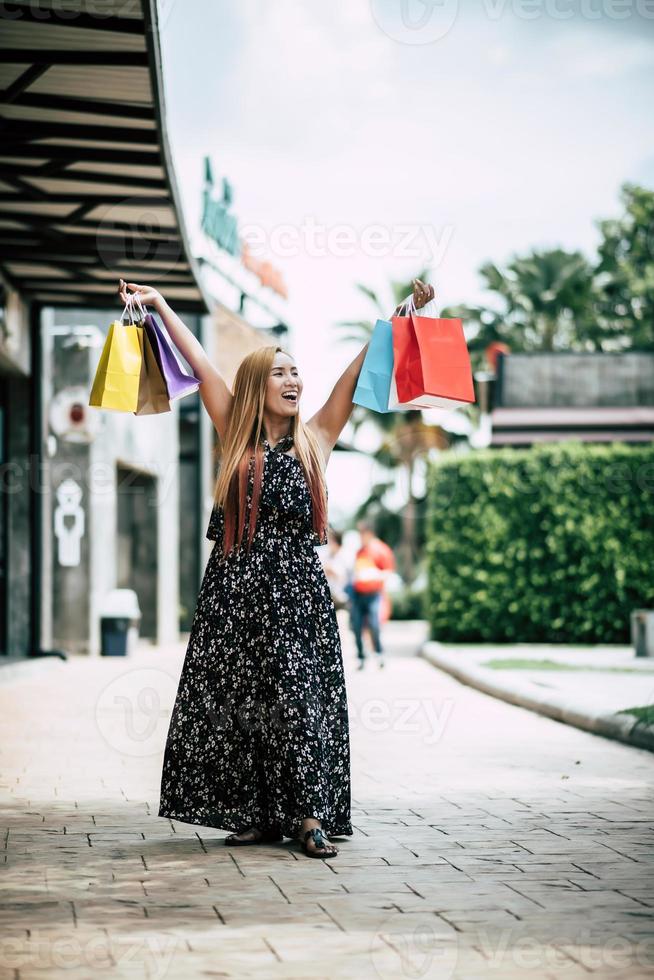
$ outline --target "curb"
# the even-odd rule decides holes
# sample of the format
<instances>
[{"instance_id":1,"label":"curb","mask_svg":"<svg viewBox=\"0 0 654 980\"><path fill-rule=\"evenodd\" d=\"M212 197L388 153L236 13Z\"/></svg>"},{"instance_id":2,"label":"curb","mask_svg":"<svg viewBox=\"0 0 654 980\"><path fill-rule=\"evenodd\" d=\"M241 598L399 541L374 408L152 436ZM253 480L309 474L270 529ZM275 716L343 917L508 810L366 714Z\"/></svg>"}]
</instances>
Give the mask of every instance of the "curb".
<instances>
[{"instance_id":1,"label":"curb","mask_svg":"<svg viewBox=\"0 0 654 980\"><path fill-rule=\"evenodd\" d=\"M462 683L509 703L535 712L571 726L643 749L654 752L654 726L645 726L629 715L618 712L614 714L595 715L579 705L551 694L546 698L537 696L531 688L515 680L502 684L495 681L488 671L475 665L462 664L461 654L448 653L447 648L437 641L427 641L420 650L420 655L434 666L449 674Z\"/></svg>"},{"instance_id":2,"label":"curb","mask_svg":"<svg viewBox=\"0 0 654 980\"><path fill-rule=\"evenodd\" d=\"M44 670L49 670L55 665L63 666L67 662L56 656L44 656L42 657L29 657L0 660L0 684L17 680L32 678L37 676Z\"/></svg>"}]
</instances>

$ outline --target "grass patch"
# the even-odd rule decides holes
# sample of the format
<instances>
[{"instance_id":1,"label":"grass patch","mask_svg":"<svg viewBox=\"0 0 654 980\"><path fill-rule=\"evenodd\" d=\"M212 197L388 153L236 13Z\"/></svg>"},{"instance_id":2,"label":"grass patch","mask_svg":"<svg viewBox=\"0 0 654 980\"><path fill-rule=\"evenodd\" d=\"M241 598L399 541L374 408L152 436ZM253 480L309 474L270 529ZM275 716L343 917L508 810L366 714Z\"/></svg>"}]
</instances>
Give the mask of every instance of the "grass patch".
<instances>
[{"instance_id":1,"label":"grass patch","mask_svg":"<svg viewBox=\"0 0 654 980\"><path fill-rule=\"evenodd\" d=\"M628 714L636 718L637 721L645 725L654 725L654 705L645 705L647 706L636 707L621 710L618 714Z\"/></svg>"},{"instance_id":2,"label":"grass patch","mask_svg":"<svg viewBox=\"0 0 654 980\"><path fill-rule=\"evenodd\" d=\"M493 659L479 664L482 666L497 670L528 670L551 671L577 671L607 673L654 674L654 668L612 667L588 666L580 664L571 664L544 659L508 659Z\"/></svg>"}]
</instances>

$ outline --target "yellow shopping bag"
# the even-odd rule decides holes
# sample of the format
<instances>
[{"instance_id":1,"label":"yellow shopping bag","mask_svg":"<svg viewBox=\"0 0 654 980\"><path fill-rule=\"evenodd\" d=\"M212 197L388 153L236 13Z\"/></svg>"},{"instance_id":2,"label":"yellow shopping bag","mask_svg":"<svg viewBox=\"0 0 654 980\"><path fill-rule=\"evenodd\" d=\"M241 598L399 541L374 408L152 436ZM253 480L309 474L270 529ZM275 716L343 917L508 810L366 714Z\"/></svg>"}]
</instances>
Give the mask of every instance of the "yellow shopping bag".
<instances>
[{"instance_id":1,"label":"yellow shopping bag","mask_svg":"<svg viewBox=\"0 0 654 980\"><path fill-rule=\"evenodd\" d=\"M132 323L124 324L121 319L111 323L96 371L88 405L119 411L136 413L138 407L139 397L139 386L143 357L143 328Z\"/></svg>"}]
</instances>

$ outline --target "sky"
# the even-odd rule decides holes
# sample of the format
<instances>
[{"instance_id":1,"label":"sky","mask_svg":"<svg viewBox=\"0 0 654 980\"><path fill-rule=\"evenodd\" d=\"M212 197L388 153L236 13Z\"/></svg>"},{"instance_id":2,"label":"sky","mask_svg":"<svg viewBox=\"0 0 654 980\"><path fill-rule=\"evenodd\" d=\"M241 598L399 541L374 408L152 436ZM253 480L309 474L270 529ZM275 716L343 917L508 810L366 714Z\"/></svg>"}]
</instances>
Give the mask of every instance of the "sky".
<instances>
[{"instance_id":1,"label":"sky","mask_svg":"<svg viewBox=\"0 0 654 980\"><path fill-rule=\"evenodd\" d=\"M598 240L596 220L618 214L620 185L628 180L654 187L654 150L651 107L654 102L654 0L465 0L402 0L159 0L169 135L187 224L192 235L199 229L204 155L211 156L217 177L228 176L234 188L233 209L247 235L256 230L259 252L281 270L289 287L288 320L293 327L292 350L305 384L301 412L305 420L322 405L337 378L359 349L339 339L338 321L372 316L373 310L354 286L360 281L376 289L391 312L390 281L409 279L427 266L440 304L483 301L478 269L488 259L503 265L513 254L536 248L580 249L592 259ZM328 473L332 514L343 515L375 476L369 459L339 461L333 454Z\"/></svg>"}]
</instances>

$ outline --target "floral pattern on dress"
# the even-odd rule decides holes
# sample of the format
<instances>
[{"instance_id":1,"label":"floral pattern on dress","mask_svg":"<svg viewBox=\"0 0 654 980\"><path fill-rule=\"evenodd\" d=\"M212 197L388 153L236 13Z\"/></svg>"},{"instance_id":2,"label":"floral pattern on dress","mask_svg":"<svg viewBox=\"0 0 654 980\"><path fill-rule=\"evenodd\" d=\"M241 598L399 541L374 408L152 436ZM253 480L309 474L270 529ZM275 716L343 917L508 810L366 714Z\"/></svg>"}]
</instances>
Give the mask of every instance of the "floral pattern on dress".
<instances>
[{"instance_id":1,"label":"floral pattern on dress","mask_svg":"<svg viewBox=\"0 0 654 980\"><path fill-rule=\"evenodd\" d=\"M262 829L278 827L287 838L297 836L303 817L318 817L327 835L351 835L349 728L341 646L334 604L316 546L326 541L313 531L310 492L300 460L287 451L294 443L290 433L273 446L263 437L264 465L257 529L250 549L222 554L223 510L214 506L206 536L215 541L201 584L166 741L162 770L159 816L238 832L253 825ZM253 464L251 457L246 520L250 513Z\"/></svg>"}]
</instances>

